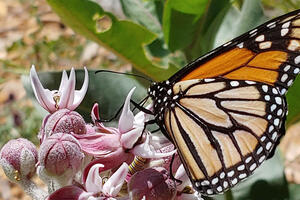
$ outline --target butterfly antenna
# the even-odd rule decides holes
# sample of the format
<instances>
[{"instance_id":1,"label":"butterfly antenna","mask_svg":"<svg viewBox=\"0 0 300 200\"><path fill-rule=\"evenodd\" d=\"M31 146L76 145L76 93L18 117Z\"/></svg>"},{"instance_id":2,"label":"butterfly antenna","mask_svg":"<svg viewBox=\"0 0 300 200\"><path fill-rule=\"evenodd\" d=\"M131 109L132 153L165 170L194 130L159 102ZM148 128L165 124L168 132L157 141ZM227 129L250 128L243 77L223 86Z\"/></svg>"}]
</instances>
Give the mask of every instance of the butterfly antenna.
<instances>
[{"instance_id":1,"label":"butterfly antenna","mask_svg":"<svg viewBox=\"0 0 300 200\"><path fill-rule=\"evenodd\" d=\"M148 81L151 83L154 82L154 81L146 77L136 74L127 73L123 72L118 72L107 70L98 70L94 73L96 74L97 73L107 72L108 73L113 73L117 74L126 75L138 77Z\"/></svg>"}]
</instances>

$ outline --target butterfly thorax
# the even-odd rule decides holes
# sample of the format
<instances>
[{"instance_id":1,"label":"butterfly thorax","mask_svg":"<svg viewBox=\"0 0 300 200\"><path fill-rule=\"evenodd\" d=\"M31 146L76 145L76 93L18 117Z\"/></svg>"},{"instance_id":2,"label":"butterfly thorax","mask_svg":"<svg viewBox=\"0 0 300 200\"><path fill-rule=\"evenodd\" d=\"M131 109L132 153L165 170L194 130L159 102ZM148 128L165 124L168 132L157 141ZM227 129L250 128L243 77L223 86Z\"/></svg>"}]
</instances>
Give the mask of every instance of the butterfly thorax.
<instances>
[{"instance_id":1,"label":"butterfly thorax","mask_svg":"<svg viewBox=\"0 0 300 200\"><path fill-rule=\"evenodd\" d=\"M164 113L167 108L170 108L175 106L175 101L178 97L178 95L174 95L173 90L173 84L168 81L169 80L161 82L156 82L152 83L148 91L149 96L152 98L153 102L153 111L156 119L160 121L162 120L163 116Z\"/></svg>"}]
</instances>

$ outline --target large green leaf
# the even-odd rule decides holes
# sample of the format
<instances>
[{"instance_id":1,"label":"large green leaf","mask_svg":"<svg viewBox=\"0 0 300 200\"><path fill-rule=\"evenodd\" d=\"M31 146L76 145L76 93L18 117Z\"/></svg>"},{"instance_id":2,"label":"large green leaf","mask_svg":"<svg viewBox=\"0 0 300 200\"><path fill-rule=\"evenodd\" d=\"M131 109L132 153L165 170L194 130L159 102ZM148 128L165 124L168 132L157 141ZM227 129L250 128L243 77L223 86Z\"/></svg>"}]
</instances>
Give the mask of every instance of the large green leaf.
<instances>
[{"instance_id":1,"label":"large green leaf","mask_svg":"<svg viewBox=\"0 0 300 200\"><path fill-rule=\"evenodd\" d=\"M193 41L188 47L184 49L186 56L189 61L193 60L198 57L204 54L213 48L216 35L223 21L225 15L228 11L231 5L230 1L228 0L211 0L207 10L202 18L201 26L198 27L199 31L192 37L194 37Z\"/></svg>"},{"instance_id":2,"label":"large green leaf","mask_svg":"<svg viewBox=\"0 0 300 200\"><path fill-rule=\"evenodd\" d=\"M294 83L289 90L286 96L287 96L288 107L287 126L288 126L300 120L300 82L300 77L298 76L295 81Z\"/></svg>"},{"instance_id":3,"label":"large green leaf","mask_svg":"<svg viewBox=\"0 0 300 200\"><path fill-rule=\"evenodd\" d=\"M231 8L224 18L224 19L216 36L215 42L214 43L214 47L215 47L219 46L240 35L261 24L267 20L267 19L264 14L263 9L259 0L245 0L242 6L241 10L233 6Z\"/></svg>"},{"instance_id":4,"label":"large green leaf","mask_svg":"<svg viewBox=\"0 0 300 200\"><path fill-rule=\"evenodd\" d=\"M200 19L203 15L207 6L208 0L189 0L185 1L179 0L167 0L165 4L163 16L163 29L165 41L171 51L173 51L184 48L191 44L198 29L200 25Z\"/></svg>"},{"instance_id":5,"label":"large green leaf","mask_svg":"<svg viewBox=\"0 0 300 200\"><path fill-rule=\"evenodd\" d=\"M300 198L300 184L289 184L289 200L299 200Z\"/></svg>"},{"instance_id":6,"label":"large green leaf","mask_svg":"<svg viewBox=\"0 0 300 200\"><path fill-rule=\"evenodd\" d=\"M160 0L147 1L135 0L121 0L123 10L126 16L130 19L139 24L143 26L157 35L157 39L147 46L147 50L152 54L150 55L154 57L154 63L160 66L166 66L175 65L172 67L179 69L178 65L181 66L185 58L178 53L176 55L172 54L166 47L163 36L161 20L164 3ZM168 76L172 75L170 72Z\"/></svg>"},{"instance_id":7,"label":"large green leaf","mask_svg":"<svg viewBox=\"0 0 300 200\"><path fill-rule=\"evenodd\" d=\"M152 42L157 37L153 33L141 26L132 22L124 20L119 20L110 13L103 10L97 3L87 0L70 0L66 1L56 0L49 0L47 1L54 11L60 16L63 21L75 31L83 35L87 38L93 40L112 51L132 64L139 71L155 80L161 80L167 78L166 74L174 73L178 69L171 67L166 69L153 65L151 61L146 57L145 53L144 46ZM100 22L104 17L108 18L108 28L102 31L100 30L102 26Z\"/></svg>"},{"instance_id":8,"label":"large green leaf","mask_svg":"<svg viewBox=\"0 0 300 200\"><path fill-rule=\"evenodd\" d=\"M110 73L97 73L96 75L94 70L89 70L89 87L86 95L83 101L77 109L76 109L85 119L88 123L90 120L90 112L92 107L95 102L99 102L100 111L100 115L102 119L108 119L112 117L123 104L128 93L133 87L137 87L135 91L133 96L133 100L139 101L146 96L146 89L136 80L126 76L122 75L118 75ZM44 87L51 90L60 88L59 87L62 72L39 72L38 75ZM84 70L76 70L76 88L80 89L82 85L84 76ZM23 77L23 83L26 89L27 95L35 99L28 77Z\"/></svg>"},{"instance_id":9,"label":"large green leaf","mask_svg":"<svg viewBox=\"0 0 300 200\"><path fill-rule=\"evenodd\" d=\"M162 37L162 26L159 17L161 14L162 10L158 8L161 7L162 2L158 1L151 1L131 0L121 0L123 10L125 15L132 20L144 26L149 30L157 34L161 39Z\"/></svg>"}]
</instances>

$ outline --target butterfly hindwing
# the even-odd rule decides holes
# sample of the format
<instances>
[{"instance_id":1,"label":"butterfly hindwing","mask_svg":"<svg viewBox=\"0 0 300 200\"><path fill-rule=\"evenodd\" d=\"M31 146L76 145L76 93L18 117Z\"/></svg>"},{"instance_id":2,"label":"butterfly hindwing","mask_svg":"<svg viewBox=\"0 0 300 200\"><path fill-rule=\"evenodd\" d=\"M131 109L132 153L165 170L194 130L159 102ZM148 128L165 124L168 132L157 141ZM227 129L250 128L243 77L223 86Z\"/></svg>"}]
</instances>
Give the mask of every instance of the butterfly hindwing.
<instances>
[{"instance_id":1,"label":"butterfly hindwing","mask_svg":"<svg viewBox=\"0 0 300 200\"><path fill-rule=\"evenodd\" d=\"M192 62L169 79L172 82L187 80L220 77L224 77L230 79L249 80L266 83L274 86L278 88L281 94L285 94L288 88L293 82L296 76L300 71L300 10L298 10L272 20L258 27L227 43Z\"/></svg>"},{"instance_id":2,"label":"butterfly hindwing","mask_svg":"<svg viewBox=\"0 0 300 200\"><path fill-rule=\"evenodd\" d=\"M175 99L170 106L165 107L165 111L162 113L166 127L167 132L175 145L194 186L201 193L210 195L222 192L250 175L268 156L277 142L278 138L283 134L281 127L287 111L284 98L275 87L262 83L250 81L232 80L221 78L216 79L192 80L178 82L173 87L173 99Z\"/></svg>"}]
</instances>

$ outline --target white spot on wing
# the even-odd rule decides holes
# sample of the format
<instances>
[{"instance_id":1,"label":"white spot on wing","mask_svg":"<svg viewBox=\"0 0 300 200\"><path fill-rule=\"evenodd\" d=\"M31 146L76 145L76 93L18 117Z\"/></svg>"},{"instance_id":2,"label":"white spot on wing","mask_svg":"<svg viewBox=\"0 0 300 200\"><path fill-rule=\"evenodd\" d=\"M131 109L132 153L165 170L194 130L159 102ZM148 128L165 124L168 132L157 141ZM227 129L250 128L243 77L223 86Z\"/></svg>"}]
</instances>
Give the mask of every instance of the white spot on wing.
<instances>
[{"instance_id":1,"label":"white spot on wing","mask_svg":"<svg viewBox=\"0 0 300 200\"><path fill-rule=\"evenodd\" d=\"M245 161L247 163L249 163L252 159L252 157L248 157Z\"/></svg>"},{"instance_id":2,"label":"white spot on wing","mask_svg":"<svg viewBox=\"0 0 300 200\"><path fill-rule=\"evenodd\" d=\"M276 26L276 22L272 22L266 25L268 26L266 27L273 28Z\"/></svg>"},{"instance_id":3,"label":"white spot on wing","mask_svg":"<svg viewBox=\"0 0 300 200\"><path fill-rule=\"evenodd\" d=\"M262 88L263 91L266 92L268 91L268 86L267 85L263 85Z\"/></svg>"},{"instance_id":4,"label":"white spot on wing","mask_svg":"<svg viewBox=\"0 0 300 200\"><path fill-rule=\"evenodd\" d=\"M296 57L295 58L294 60L295 64L299 64L300 62L300 55Z\"/></svg>"},{"instance_id":5,"label":"white spot on wing","mask_svg":"<svg viewBox=\"0 0 300 200\"><path fill-rule=\"evenodd\" d=\"M287 22L285 22L282 26L282 28L288 28L289 27L291 22L289 21Z\"/></svg>"},{"instance_id":6,"label":"white spot on wing","mask_svg":"<svg viewBox=\"0 0 300 200\"><path fill-rule=\"evenodd\" d=\"M261 147L260 146L256 153L258 156L263 150L263 148Z\"/></svg>"},{"instance_id":7,"label":"white spot on wing","mask_svg":"<svg viewBox=\"0 0 300 200\"><path fill-rule=\"evenodd\" d=\"M262 49L267 49L271 47L272 43L271 41L265 41L267 42L263 42L259 44L259 48Z\"/></svg>"},{"instance_id":8,"label":"white spot on wing","mask_svg":"<svg viewBox=\"0 0 300 200\"><path fill-rule=\"evenodd\" d=\"M250 170L253 171L256 167L257 166L256 163L254 163L250 166Z\"/></svg>"},{"instance_id":9,"label":"white spot on wing","mask_svg":"<svg viewBox=\"0 0 300 200\"><path fill-rule=\"evenodd\" d=\"M287 80L288 76L287 74L283 74L281 78L281 82L285 82Z\"/></svg>"},{"instance_id":10,"label":"white spot on wing","mask_svg":"<svg viewBox=\"0 0 300 200\"><path fill-rule=\"evenodd\" d=\"M256 37L255 41L257 42L261 42L265 40L265 36L263 35L258 35L260 36Z\"/></svg>"},{"instance_id":11,"label":"white spot on wing","mask_svg":"<svg viewBox=\"0 0 300 200\"><path fill-rule=\"evenodd\" d=\"M286 65L284 69L285 73L286 72L289 70L291 66L290 65Z\"/></svg>"},{"instance_id":12,"label":"white spot on wing","mask_svg":"<svg viewBox=\"0 0 300 200\"><path fill-rule=\"evenodd\" d=\"M202 182L201 183L202 186L206 186L210 184L208 180L205 180Z\"/></svg>"},{"instance_id":13,"label":"white spot on wing","mask_svg":"<svg viewBox=\"0 0 300 200\"><path fill-rule=\"evenodd\" d=\"M235 87L239 85L239 82L237 81L231 81L230 84L232 87Z\"/></svg>"},{"instance_id":14,"label":"white spot on wing","mask_svg":"<svg viewBox=\"0 0 300 200\"><path fill-rule=\"evenodd\" d=\"M242 42L237 45L239 48L243 48L244 47L244 43Z\"/></svg>"},{"instance_id":15,"label":"white spot on wing","mask_svg":"<svg viewBox=\"0 0 300 200\"><path fill-rule=\"evenodd\" d=\"M272 145L271 141L270 143L269 141L266 146L266 149L269 150L270 150L270 149Z\"/></svg>"},{"instance_id":16,"label":"white spot on wing","mask_svg":"<svg viewBox=\"0 0 300 200\"><path fill-rule=\"evenodd\" d=\"M284 36L288 33L289 29L284 28L282 29L281 30L281 36Z\"/></svg>"},{"instance_id":17,"label":"white spot on wing","mask_svg":"<svg viewBox=\"0 0 300 200\"><path fill-rule=\"evenodd\" d=\"M277 104L281 105L282 103L282 99L279 97L275 97L275 100Z\"/></svg>"},{"instance_id":18,"label":"white spot on wing","mask_svg":"<svg viewBox=\"0 0 300 200\"><path fill-rule=\"evenodd\" d=\"M277 126L279 125L279 121L280 121L277 117L274 121L274 125Z\"/></svg>"},{"instance_id":19,"label":"white spot on wing","mask_svg":"<svg viewBox=\"0 0 300 200\"><path fill-rule=\"evenodd\" d=\"M264 154L261 158L260 156L259 163L261 163L265 160L265 156Z\"/></svg>"},{"instance_id":20,"label":"white spot on wing","mask_svg":"<svg viewBox=\"0 0 300 200\"><path fill-rule=\"evenodd\" d=\"M219 179L218 178L214 178L212 181L212 184L216 185L214 184L218 183Z\"/></svg>"}]
</instances>

